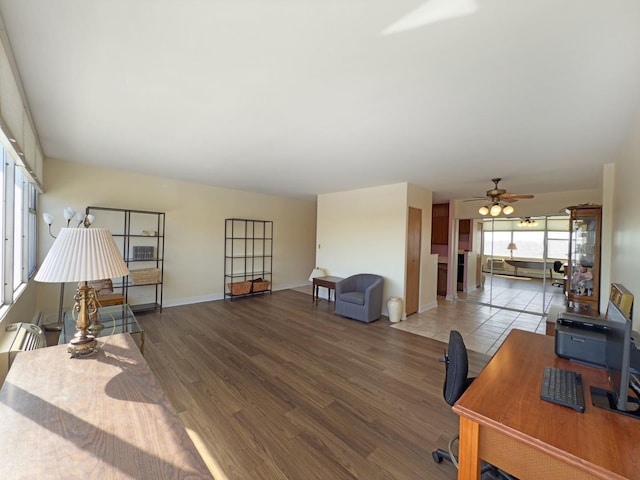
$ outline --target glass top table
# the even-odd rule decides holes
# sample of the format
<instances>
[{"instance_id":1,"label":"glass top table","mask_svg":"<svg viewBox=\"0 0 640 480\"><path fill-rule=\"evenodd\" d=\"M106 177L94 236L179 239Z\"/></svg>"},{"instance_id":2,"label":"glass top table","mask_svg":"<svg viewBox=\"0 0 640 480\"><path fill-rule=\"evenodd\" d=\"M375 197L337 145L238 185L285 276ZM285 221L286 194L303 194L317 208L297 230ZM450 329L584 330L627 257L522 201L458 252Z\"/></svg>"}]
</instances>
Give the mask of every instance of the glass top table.
<instances>
[{"instance_id":1,"label":"glass top table","mask_svg":"<svg viewBox=\"0 0 640 480\"><path fill-rule=\"evenodd\" d=\"M105 337L113 334L126 333L130 333L142 353L144 354L144 331L131 310L128 304L99 307L97 311L99 323L105 327L96 332L90 332L97 337ZM76 317L73 311L67 311L64 315L63 327L60 334L59 340L59 344L69 343L76 331Z\"/></svg>"}]
</instances>

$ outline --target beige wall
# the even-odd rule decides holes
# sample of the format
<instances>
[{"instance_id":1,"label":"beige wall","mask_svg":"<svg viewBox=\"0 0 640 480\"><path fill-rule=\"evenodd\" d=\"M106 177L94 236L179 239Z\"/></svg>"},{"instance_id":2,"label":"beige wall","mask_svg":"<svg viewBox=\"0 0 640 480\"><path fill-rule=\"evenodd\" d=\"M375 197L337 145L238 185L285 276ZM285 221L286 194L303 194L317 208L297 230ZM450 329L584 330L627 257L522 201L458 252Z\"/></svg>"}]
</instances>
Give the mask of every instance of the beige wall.
<instances>
[{"instance_id":1,"label":"beige wall","mask_svg":"<svg viewBox=\"0 0 640 480\"><path fill-rule=\"evenodd\" d=\"M48 212L57 217L52 229L54 234L65 224L61 211L68 205L79 211L90 205L166 212L164 305L168 306L223 298L224 219L233 217L274 220L273 286L275 290L304 285L313 266L316 222L316 202L219 188L152 176L86 166L58 160L46 160L45 165L45 194L41 196L40 212ZM57 312L59 285L37 284L37 308L44 312ZM40 232L39 249L41 262L53 241L47 234L45 224L39 219ZM71 305L71 288L67 288L69 295L64 304Z\"/></svg>"},{"instance_id":2,"label":"beige wall","mask_svg":"<svg viewBox=\"0 0 640 480\"><path fill-rule=\"evenodd\" d=\"M420 285L419 311L423 311L437 306L437 282L438 256L431 254L432 209L432 191L410 184L408 186L408 206L422 210L421 254Z\"/></svg>"},{"instance_id":3,"label":"beige wall","mask_svg":"<svg viewBox=\"0 0 640 480\"><path fill-rule=\"evenodd\" d=\"M431 192L405 183L328 194L318 195L318 215L316 249L316 265L327 270L329 275L344 277L358 273L375 273L385 277L383 300L383 313L386 314L386 300L391 296L405 297L405 275L408 209L408 205L423 209L421 285L421 305L435 295L435 283L430 287L424 281L427 269L431 226ZM432 287L433 295L423 290Z\"/></svg>"},{"instance_id":4,"label":"beige wall","mask_svg":"<svg viewBox=\"0 0 640 480\"><path fill-rule=\"evenodd\" d=\"M600 291L601 291L599 304L600 312L606 312L608 304L608 294L611 282L612 262L613 249L612 245L613 231L614 207L615 185L615 164L606 164L603 168L602 193L602 216L601 239L601 246Z\"/></svg>"},{"instance_id":5,"label":"beige wall","mask_svg":"<svg viewBox=\"0 0 640 480\"><path fill-rule=\"evenodd\" d=\"M614 215L613 226L612 253L611 281L623 284L635 297L634 329L640 329L640 288L640 141L640 109L633 127L620 157L616 162L615 171Z\"/></svg>"}]
</instances>

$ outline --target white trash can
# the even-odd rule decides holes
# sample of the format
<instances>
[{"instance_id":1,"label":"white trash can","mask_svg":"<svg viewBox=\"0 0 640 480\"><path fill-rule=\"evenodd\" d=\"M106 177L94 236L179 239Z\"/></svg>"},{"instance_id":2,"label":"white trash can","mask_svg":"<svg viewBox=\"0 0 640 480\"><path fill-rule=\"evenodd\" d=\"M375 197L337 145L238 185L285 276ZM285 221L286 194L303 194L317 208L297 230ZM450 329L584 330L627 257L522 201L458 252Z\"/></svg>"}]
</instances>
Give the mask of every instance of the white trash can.
<instances>
[{"instance_id":1,"label":"white trash can","mask_svg":"<svg viewBox=\"0 0 640 480\"><path fill-rule=\"evenodd\" d=\"M401 321L403 310L404 305L403 303L403 299L399 297L390 297L387 302L388 315L389 319L392 323L396 323Z\"/></svg>"}]
</instances>

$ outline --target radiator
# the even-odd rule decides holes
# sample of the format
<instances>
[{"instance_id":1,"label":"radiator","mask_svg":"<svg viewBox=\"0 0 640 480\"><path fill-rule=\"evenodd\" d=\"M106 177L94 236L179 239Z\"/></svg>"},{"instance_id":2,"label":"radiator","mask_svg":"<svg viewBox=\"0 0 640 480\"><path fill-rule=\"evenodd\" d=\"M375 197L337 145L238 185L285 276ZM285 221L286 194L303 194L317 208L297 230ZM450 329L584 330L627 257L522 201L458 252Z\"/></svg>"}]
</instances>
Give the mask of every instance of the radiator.
<instances>
[{"instance_id":1,"label":"radiator","mask_svg":"<svg viewBox=\"0 0 640 480\"><path fill-rule=\"evenodd\" d=\"M487 268L489 271L494 270L502 270L504 267L504 261L501 259L488 259L487 262Z\"/></svg>"},{"instance_id":2,"label":"radiator","mask_svg":"<svg viewBox=\"0 0 640 480\"><path fill-rule=\"evenodd\" d=\"M15 357L19 352L33 350L39 348L46 347L46 338L44 332L39 326L29 323L14 323L7 326L0 340L0 384L2 384Z\"/></svg>"}]
</instances>

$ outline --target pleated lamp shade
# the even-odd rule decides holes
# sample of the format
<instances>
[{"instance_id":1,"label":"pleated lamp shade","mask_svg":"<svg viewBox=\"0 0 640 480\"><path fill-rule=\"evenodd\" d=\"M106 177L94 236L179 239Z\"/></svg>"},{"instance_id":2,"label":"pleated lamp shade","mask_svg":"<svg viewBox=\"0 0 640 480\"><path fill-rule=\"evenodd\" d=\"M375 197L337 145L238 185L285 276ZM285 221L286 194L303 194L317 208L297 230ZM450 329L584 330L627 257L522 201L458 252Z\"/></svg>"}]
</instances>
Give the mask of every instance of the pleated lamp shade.
<instances>
[{"instance_id":1,"label":"pleated lamp shade","mask_svg":"<svg viewBox=\"0 0 640 480\"><path fill-rule=\"evenodd\" d=\"M309 282L313 280L313 278L326 276L326 272L324 269L316 267L312 271L309 278Z\"/></svg>"},{"instance_id":2,"label":"pleated lamp shade","mask_svg":"<svg viewBox=\"0 0 640 480\"><path fill-rule=\"evenodd\" d=\"M55 283L89 281L122 277L130 273L108 229L79 227L81 228L62 228L35 277L35 281Z\"/></svg>"}]
</instances>

